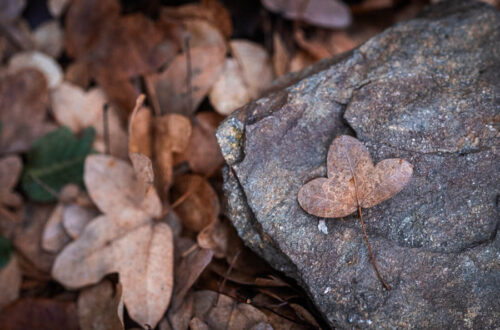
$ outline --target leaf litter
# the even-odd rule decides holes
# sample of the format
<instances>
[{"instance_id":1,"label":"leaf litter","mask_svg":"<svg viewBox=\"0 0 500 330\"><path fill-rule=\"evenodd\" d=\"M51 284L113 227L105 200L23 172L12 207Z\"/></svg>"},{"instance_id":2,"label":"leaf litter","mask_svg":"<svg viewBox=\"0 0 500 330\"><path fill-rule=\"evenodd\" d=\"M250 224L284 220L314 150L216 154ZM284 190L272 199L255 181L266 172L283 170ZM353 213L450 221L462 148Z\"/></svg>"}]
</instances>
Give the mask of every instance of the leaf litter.
<instances>
[{"instance_id":1,"label":"leaf litter","mask_svg":"<svg viewBox=\"0 0 500 330\"><path fill-rule=\"evenodd\" d=\"M129 329L135 327L167 329L248 328L302 329L322 326L321 320L307 304L306 295L248 250L225 215L221 183L222 156L214 132L224 117L270 90L276 77L287 80L287 74L326 58L349 50L401 18L402 11L384 21L351 19L359 13L365 15L395 7L394 3L366 0L350 7L338 1L264 1L247 4L202 0L169 7L110 0L47 0L48 16L35 24L24 1L11 1L0 9L0 57L3 63L0 67L0 234L14 249L0 272L5 293L0 310L1 328L25 328L35 321L48 327ZM341 209L351 213L389 198L397 189L381 184L387 180L376 167L367 175L378 179L360 181L356 201L348 184ZM340 214L315 202L311 210L332 216ZM366 187L373 186L386 193L371 194ZM29 313L36 315L28 321L21 316ZM384 163L385 168L395 169L396 164ZM350 28L339 28L353 22Z\"/></svg>"}]
</instances>

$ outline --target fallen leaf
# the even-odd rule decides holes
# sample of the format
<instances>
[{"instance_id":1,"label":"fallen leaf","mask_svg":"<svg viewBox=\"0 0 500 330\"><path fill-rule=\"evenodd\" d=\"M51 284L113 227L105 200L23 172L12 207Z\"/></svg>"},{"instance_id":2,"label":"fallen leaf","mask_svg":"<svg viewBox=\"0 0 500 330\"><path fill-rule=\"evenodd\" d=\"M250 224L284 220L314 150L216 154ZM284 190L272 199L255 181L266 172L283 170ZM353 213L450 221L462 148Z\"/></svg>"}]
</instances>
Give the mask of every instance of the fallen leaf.
<instances>
[{"instance_id":1,"label":"fallen leaf","mask_svg":"<svg viewBox=\"0 0 500 330\"><path fill-rule=\"evenodd\" d=\"M61 16L67 8L71 2L73 0L48 0L47 2L47 6L49 11L52 16L57 18Z\"/></svg>"},{"instance_id":2,"label":"fallen leaf","mask_svg":"<svg viewBox=\"0 0 500 330\"><path fill-rule=\"evenodd\" d=\"M185 174L176 178L173 189L173 196L174 200L182 198L182 202L175 209L177 213L181 218L186 229L194 232L198 232L211 223L216 220L220 212L220 203L216 193L206 179L198 175L192 174Z\"/></svg>"},{"instance_id":3,"label":"fallen leaf","mask_svg":"<svg viewBox=\"0 0 500 330\"><path fill-rule=\"evenodd\" d=\"M154 142L155 164L158 171L160 191L162 195L166 195L173 181L173 177L174 153L181 153L186 149L190 140L192 129L190 120L185 116L178 114L168 114L154 119Z\"/></svg>"},{"instance_id":4,"label":"fallen leaf","mask_svg":"<svg viewBox=\"0 0 500 330\"><path fill-rule=\"evenodd\" d=\"M338 0L261 0L262 4L270 11L281 14L286 18L296 20L302 20L312 25L329 28L343 28L349 26L351 22L351 15L349 9L345 4Z\"/></svg>"},{"instance_id":5,"label":"fallen leaf","mask_svg":"<svg viewBox=\"0 0 500 330\"><path fill-rule=\"evenodd\" d=\"M212 261L213 253L210 249L198 249L184 257L182 257L180 262L175 269L175 289L172 300L172 308L175 309L179 308L183 301L188 291L193 285L211 261Z\"/></svg>"},{"instance_id":6,"label":"fallen leaf","mask_svg":"<svg viewBox=\"0 0 500 330\"><path fill-rule=\"evenodd\" d=\"M220 148L216 139L215 132L218 126L222 122L223 117L213 112L199 112L194 118L192 132L189 142L189 144L184 153L176 155L175 162L177 164L183 161L187 161L192 171L204 175L208 177L212 175L221 167L224 162Z\"/></svg>"},{"instance_id":7,"label":"fallen leaf","mask_svg":"<svg viewBox=\"0 0 500 330\"><path fill-rule=\"evenodd\" d=\"M224 70L215 83L212 88L209 95L210 101L218 113L226 116L232 113L233 111L249 102L251 100L248 89L244 81L242 70L235 59L227 58L225 63Z\"/></svg>"},{"instance_id":8,"label":"fallen leaf","mask_svg":"<svg viewBox=\"0 0 500 330\"><path fill-rule=\"evenodd\" d=\"M281 77L289 71L290 63L291 59L283 40L278 32L273 33L273 49L274 51L272 59L273 67L276 77Z\"/></svg>"},{"instance_id":9,"label":"fallen leaf","mask_svg":"<svg viewBox=\"0 0 500 330\"><path fill-rule=\"evenodd\" d=\"M90 125L96 129L96 136L94 146L99 152L104 152L106 148L105 143L105 135L103 112L104 105L108 104L108 100L103 90L99 88L92 88L86 92L81 88L68 82L64 82L51 92L52 110L57 121L62 125L67 126L75 133L79 133ZM114 107L108 107L107 122L110 146L109 151L111 155L122 158L126 158L128 154L127 149L127 140L126 133L121 124L119 116Z\"/></svg>"},{"instance_id":10,"label":"fallen leaf","mask_svg":"<svg viewBox=\"0 0 500 330\"><path fill-rule=\"evenodd\" d=\"M75 203L66 205L63 212L63 226L68 235L73 239L77 239L81 234L88 223L98 215L98 213L95 209L88 207L82 206Z\"/></svg>"},{"instance_id":11,"label":"fallen leaf","mask_svg":"<svg viewBox=\"0 0 500 330\"><path fill-rule=\"evenodd\" d=\"M115 0L72 0L66 16L65 25L65 48L69 56L74 57L79 57L85 55L94 44L99 35L106 25L113 23L115 19L119 16L121 9L119 1Z\"/></svg>"},{"instance_id":12,"label":"fallen leaf","mask_svg":"<svg viewBox=\"0 0 500 330\"><path fill-rule=\"evenodd\" d=\"M49 88L52 89L58 86L62 82L63 74L61 67L54 59L45 54L38 51L27 51L29 52L18 53L9 59L8 71L14 73L20 71L20 70L29 68L36 69L43 73Z\"/></svg>"},{"instance_id":13,"label":"fallen leaf","mask_svg":"<svg viewBox=\"0 0 500 330\"><path fill-rule=\"evenodd\" d=\"M124 329L123 320L123 303L121 298L122 294L120 284L115 288L110 281L105 280L98 284L84 289L83 289L79 295L77 303L77 309L79 324L81 329L98 330L119 330Z\"/></svg>"},{"instance_id":14,"label":"fallen leaf","mask_svg":"<svg viewBox=\"0 0 500 330\"><path fill-rule=\"evenodd\" d=\"M80 87L81 88L86 89L89 87L91 78L87 63L83 61L76 61L68 65L65 70L64 81Z\"/></svg>"},{"instance_id":15,"label":"fallen leaf","mask_svg":"<svg viewBox=\"0 0 500 330\"><path fill-rule=\"evenodd\" d=\"M201 248L210 249L212 250L216 258L232 257L234 252L244 247L243 246L242 242L233 226L226 220L217 219L211 223L200 231L197 236L197 243Z\"/></svg>"},{"instance_id":16,"label":"fallen leaf","mask_svg":"<svg viewBox=\"0 0 500 330\"><path fill-rule=\"evenodd\" d=\"M300 49L296 53L290 62L290 72L295 72L300 71L312 65L316 62L316 59L312 57L309 53L305 51Z\"/></svg>"},{"instance_id":17,"label":"fallen leaf","mask_svg":"<svg viewBox=\"0 0 500 330\"><path fill-rule=\"evenodd\" d=\"M154 181L154 176L153 165L151 159L141 154L137 153L131 153L129 156L133 166L135 172L138 179L144 186L144 191L146 191L153 185Z\"/></svg>"},{"instance_id":18,"label":"fallen leaf","mask_svg":"<svg viewBox=\"0 0 500 330\"><path fill-rule=\"evenodd\" d=\"M27 160L21 181L22 188L30 198L36 201L45 202L57 200L57 195L63 187L69 183L82 184L83 170L83 164L86 156L91 152L95 131L91 128L86 129L82 134L81 138L77 139L67 127L63 127L46 135L35 142L27 155Z\"/></svg>"},{"instance_id":19,"label":"fallen leaf","mask_svg":"<svg viewBox=\"0 0 500 330\"><path fill-rule=\"evenodd\" d=\"M239 40L235 39L230 42L230 46L233 56L237 61L242 71L244 80L248 88L251 98L255 98L266 89L270 86L274 78L272 66L270 58L265 49L259 44L249 41L241 39Z\"/></svg>"},{"instance_id":20,"label":"fallen leaf","mask_svg":"<svg viewBox=\"0 0 500 330\"><path fill-rule=\"evenodd\" d=\"M16 20L22 13L26 5L26 1L24 0L19 0L17 1L3 1L0 5L0 21L4 24L6 24Z\"/></svg>"},{"instance_id":21,"label":"fallen leaf","mask_svg":"<svg viewBox=\"0 0 500 330\"><path fill-rule=\"evenodd\" d=\"M397 158L384 160L374 166L368 150L355 138L348 136L338 136L332 143L328 152L327 163L328 178L317 178L304 185L299 191L298 200L302 208L307 212L318 217L333 218L344 217L356 211L359 207L370 208L390 198L399 192L408 182L412 175L412 165L403 159Z\"/></svg>"},{"instance_id":22,"label":"fallen leaf","mask_svg":"<svg viewBox=\"0 0 500 330\"><path fill-rule=\"evenodd\" d=\"M225 38L229 38L232 33L232 23L229 11L221 4L216 0L202 0L201 3L188 4L176 7L166 7L162 8L161 15L162 19L167 20L177 19L184 22L190 19L204 20L208 22L212 25L218 28Z\"/></svg>"},{"instance_id":23,"label":"fallen leaf","mask_svg":"<svg viewBox=\"0 0 500 330\"><path fill-rule=\"evenodd\" d=\"M152 146L153 143L152 128L153 117L150 109L142 105L144 101L144 96L140 96L136 101L136 105L130 117L128 130L129 136L129 143L128 150L129 154L135 153L139 153L151 159L153 153Z\"/></svg>"},{"instance_id":24,"label":"fallen leaf","mask_svg":"<svg viewBox=\"0 0 500 330\"><path fill-rule=\"evenodd\" d=\"M21 272L19 268L17 258L15 255L11 255L6 265L3 265L3 255L0 259L0 292L2 293L0 296L0 311L6 306L17 299L18 299L20 291L21 281ZM0 236L0 240L3 240L4 238Z\"/></svg>"},{"instance_id":25,"label":"fallen leaf","mask_svg":"<svg viewBox=\"0 0 500 330\"><path fill-rule=\"evenodd\" d=\"M63 39L64 37L62 28L57 20L52 20L43 23L39 26L33 31L33 37L36 49L48 55L53 58L57 58L61 55L63 48Z\"/></svg>"},{"instance_id":26,"label":"fallen leaf","mask_svg":"<svg viewBox=\"0 0 500 330\"><path fill-rule=\"evenodd\" d=\"M58 301L53 299L37 298L26 298L17 301L3 309L0 314L0 324L2 324L2 329L9 330L19 330L30 329L51 330L56 329L75 330L79 330L77 319L75 305L73 302L65 301Z\"/></svg>"},{"instance_id":27,"label":"fallen leaf","mask_svg":"<svg viewBox=\"0 0 500 330\"><path fill-rule=\"evenodd\" d=\"M0 81L0 119L3 124L0 137L0 149L2 153L20 152L26 151L37 138L46 133L52 128L44 122L46 118L46 109L48 106L48 97L47 84L43 75L40 71L32 69L28 69L9 74Z\"/></svg>"},{"instance_id":28,"label":"fallen leaf","mask_svg":"<svg viewBox=\"0 0 500 330\"><path fill-rule=\"evenodd\" d=\"M173 329L187 329L190 321L192 317L193 305L193 294L188 294L182 301L181 305L177 308L169 308L166 318L168 319L168 323L171 324Z\"/></svg>"},{"instance_id":29,"label":"fallen leaf","mask_svg":"<svg viewBox=\"0 0 500 330\"><path fill-rule=\"evenodd\" d=\"M16 229L12 242L16 249L24 257L36 267L36 269L45 273L49 273L55 258L54 254L43 251L41 242L42 238L42 233L46 223L52 210L52 207L48 205L38 205L29 203L24 207L24 211L20 225Z\"/></svg>"},{"instance_id":30,"label":"fallen leaf","mask_svg":"<svg viewBox=\"0 0 500 330\"><path fill-rule=\"evenodd\" d=\"M91 155L86 159L84 180L90 196L100 210L105 213L89 223L77 240L71 243L58 255L52 270L53 277L68 288L78 288L99 282L106 274L118 272L123 289L123 300L131 318L143 326L155 327L169 304L173 283L173 235L167 224L153 221L161 215L161 202L153 186L145 193L141 188L141 184L135 176L133 168L124 161L105 155Z\"/></svg>"},{"instance_id":31,"label":"fallen leaf","mask_svg":"<svg viewBox=\"0 0 500 330\"><path fill-rule=\"evenodd\" d=\"M41 245L44 250L48 252L55 253L60 251L71 239L64 229L63 224L63 213L66 206L62 203L58 203L55 207L50 216L44 227L41 240Z\"/></svg>"},{"instance_id":32,"label":"fallen leaf","mask_svg":"<svg viewBox=\"0 0 500 330\"><path fill-rule=\"evenodd\" d=\"M207 21L202 20L198 19L185 19L182 21L182 25L189 40L189 45L191 49L199 47L214 46L218 46L224 49L226 41L224 37L218 29Z\"/></svg>"},{"instance_id":33,"label":"fallen leaf","mask_svg":"<svg viewBox=\"0 0 500 330\"><path fill-rule=\"evenodd\" d=\"M17 208L22 205L22 200L21 196L17 193L12 191L15 187L21 173L22 167L22 162L20 156L8 156L0 159L0 208L5 207L10 207Z\"/></svg>"},{"instance_id":34,"label":"fallen leaf","mask_svg":"<svg viewBox=\"0 0 500 330\"><path fill-rule=\"evenodd\" d=\"M228 296L211 291L204 290L193 293L194 302L193 309L193 315L208 325L212 329L252 329L252 327L259 325L259 329L271 329L270 326L264 327L261 323L266 324L268 320L266 315L251 305L243 303L238 303Z\"/></svg>"},{"instance_id":35,"label":"fallen leaf","mask_svg":"<svg viewBox=\"0 0 500 330\"><path fill-rule=\"evenodd\" d=\"M391 287L384 281L377 267L374 256L369 243L362 215L361 208L370 208L390 198L403 189L412 176L413 168L410 163L400 158L384 159L374 167L370 154L364 145L356 139L350 136L343 135L334 139L329 149L327 159L327 172L328 178L318 178L311 181L301 187L298 193L298 202L306 212L319 217L333 218L346 216L358 210L369 254L378 277L388 291Z\"/></svg>"},{"instance_id":36,"label":"fallen leaf","mask_svg":"<svg viewBox=\"0 0 500 330\"><path fill-rule=\"evenodd\" d=\"M156 91L162 113L176 113L191 116L208 93L224 68L226 49L224 45L210 45L208 46L193 48L189 50L190 66L190 70L188 71L188 62L186 52L175 57L164 71L154 78ZM189 77L191 87L190 92L188 89L188 79ZM191 71L191 75L187 74Z\"/></svg>"}]
</instances>

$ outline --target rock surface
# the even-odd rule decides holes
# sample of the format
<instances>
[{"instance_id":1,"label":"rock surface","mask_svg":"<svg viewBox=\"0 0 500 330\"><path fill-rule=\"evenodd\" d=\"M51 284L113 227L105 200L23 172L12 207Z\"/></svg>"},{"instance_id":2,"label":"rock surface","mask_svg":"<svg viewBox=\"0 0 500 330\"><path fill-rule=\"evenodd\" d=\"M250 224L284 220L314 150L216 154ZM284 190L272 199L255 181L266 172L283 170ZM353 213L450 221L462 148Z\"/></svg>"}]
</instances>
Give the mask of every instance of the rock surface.
<instances>
[{"instance_id":1,"label":"rock surface","mask_svg":"<svg viewBox=\"0 0 500 330\"><path fill-rule=\"evenodd\" d=\"M244 241L272 265L295 279L303 286L331 326L341 328L457 328L492 329L500 326L500 238L498 234L500 183L499 131L500 111L500 14L493 7L470 1L452 1L438 4L425 11L417 18L390 28L327 67L322 63L316 73L244 107L227 119L216 133L228 166L225 172L225 189L228 200L228 214ZM354 135L365 144L376 162L386 158L402 157L414 165L414 176L399 195L363 212L369 236L381 273L393 289L387 292L378 280L367 251L359 219L355 216L338 219L325 219L327 235L322 220L303 212L297 201L297 193L300 187L311 179L325 175L327 149L333 138L341 134Z\"/></svg>"}]
</instances>

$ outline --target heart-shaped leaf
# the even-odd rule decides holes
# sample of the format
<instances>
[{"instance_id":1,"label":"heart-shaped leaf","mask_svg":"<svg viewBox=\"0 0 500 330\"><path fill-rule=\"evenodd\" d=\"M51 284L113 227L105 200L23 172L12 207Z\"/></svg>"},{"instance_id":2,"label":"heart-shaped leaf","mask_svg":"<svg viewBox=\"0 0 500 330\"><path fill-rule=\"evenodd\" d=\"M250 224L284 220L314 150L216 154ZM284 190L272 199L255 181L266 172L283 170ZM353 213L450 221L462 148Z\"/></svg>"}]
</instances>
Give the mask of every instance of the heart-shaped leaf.
<instances>
[{"instance_id":1,"label":"heart-shaped leaf","mask_svg":"<svg viewBox=\"0 0 500 330\"><path fill-rule=\"evenodd\" d=\"M412 176L413 168L410 163L400 158L386 159L374 166L370 154L363 144L353 137L344 135L336 138L332 143L329 150L327 160L327 172L328 178L317 178L302 186L298 194L298 201L302 208L309 213L319 217L334 218L346 216L358 210L358 205L364 208L370 208L390 198L402 190Z\"/></svg>"},{"instance_id":2,"label":"heart-shaped leaf","mask_svg":"<svg viewBox=\"0 0 500 330\"><path fill-rule=\"evenodd\" d=\"M327 172L328 178L316 178L301 187L298 194L298 202L305 211L315 216L331 218L344 217L358 210L360 219L368 250L377 275L384 286L390 291L390 286L384 281L376 264L374 255L370 246L362 215L361 208L368 208L376 205L390 198L402 190L412 176L413 168L411 164L400 158L382 160L374 167L370 154L363 144L353 137L343 135L334 139L329 149L327 160Z\"/></svg>"}]
</instances>

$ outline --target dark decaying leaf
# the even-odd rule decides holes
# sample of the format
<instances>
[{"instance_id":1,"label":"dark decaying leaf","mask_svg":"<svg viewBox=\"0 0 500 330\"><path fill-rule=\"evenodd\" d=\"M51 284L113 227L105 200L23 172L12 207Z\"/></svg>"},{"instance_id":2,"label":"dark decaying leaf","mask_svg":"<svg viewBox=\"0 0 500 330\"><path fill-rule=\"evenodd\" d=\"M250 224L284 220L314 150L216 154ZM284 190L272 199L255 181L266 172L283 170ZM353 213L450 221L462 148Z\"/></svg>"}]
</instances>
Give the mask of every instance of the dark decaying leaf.
<instances>
[{"instance_id":1,"label":"dark decaying leaf","mask_svg":"<svg viewBox=\"0 0 500 330\"><path fill-rule=\"evenodd\" d=\"M114 286L109 280L104 280L96 285L83 289L79 295L77 303L77 309L79 324L81 329L98 330L119 330L123 329L123 304L121 300L122 292L121 285Z\"/></svg>"},{"instance_id":2,"label":"dark decaying leaf","mask_svg":"<svg viewBox=\"0 0 500 330\"><path fill-rule=\"evenodd\" d=\"M58 193L66 184L70 183L83 184L83 166L85 158L91 151L95 133L94 128L89 128L84 131L81 138L79 140L67 127L63 127L46 135L35 142L27 155L27 160L22 179L22 187L28 196L34 200L42 202L55 201L57 197L54 192Z\"/></svg>"},{"instance_id":3,"label":"dark decaying leaf","mask_svg":"<svg viewBox=\"0 0 500 330\"><path fill-rule=\"evenodd\" d=\"M17 301L3 309L0 313L0 322L2 329L9 330L21 330L30 329L51 330L56 329L75 330L79 330L77 319L75 303L67 301L60 301L52 299L36 298L26 298Z\"/></svg>"},{"instance_id":4,"label":"dark decaying leaf","mask_svg":"<svg viewBox=\"0 0 500 330\"><path fill-rule=\"evenodd\" d=\"M361 142L350 136L338 136L332 143L329 150L327 160L327 168L328 178L317 178L304 185L299 191L298 200L303 209L309 213L319 217L334 218L346 216L358 210L358 204L364 208L370 208L390 198L399 192L408 182L412 175L413 168L411 164L404 160L399 158L383 160L374 167L370 154Z\"/></svg>"}]
</instances>

